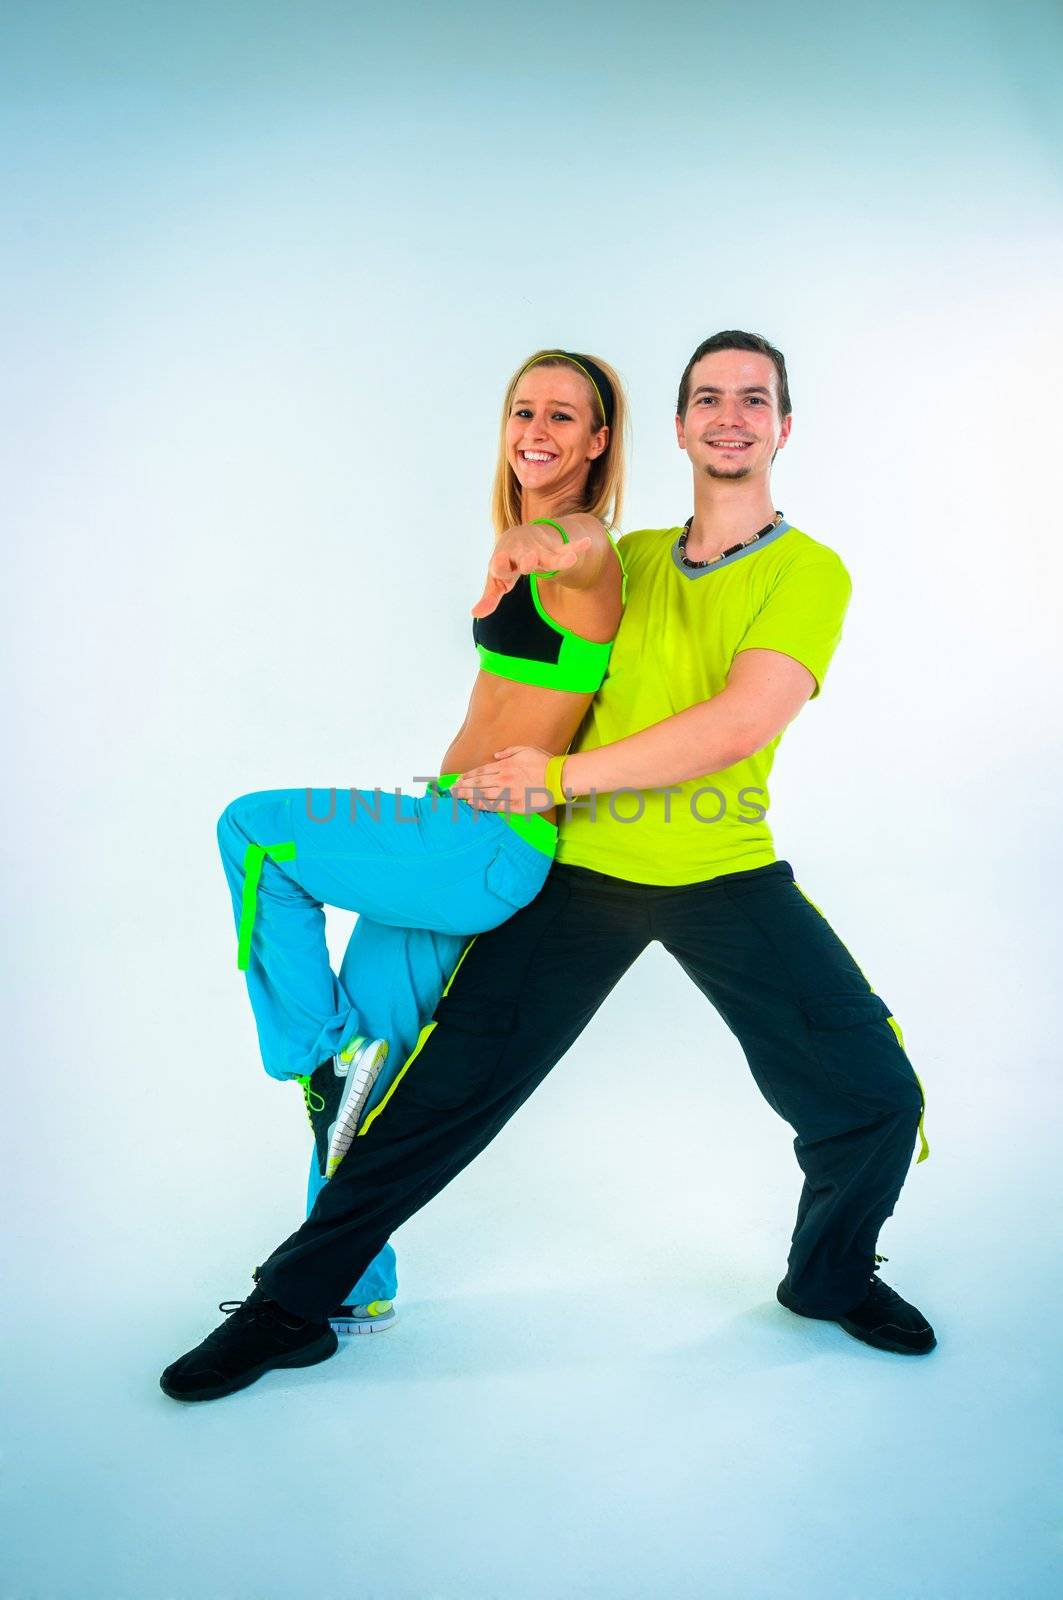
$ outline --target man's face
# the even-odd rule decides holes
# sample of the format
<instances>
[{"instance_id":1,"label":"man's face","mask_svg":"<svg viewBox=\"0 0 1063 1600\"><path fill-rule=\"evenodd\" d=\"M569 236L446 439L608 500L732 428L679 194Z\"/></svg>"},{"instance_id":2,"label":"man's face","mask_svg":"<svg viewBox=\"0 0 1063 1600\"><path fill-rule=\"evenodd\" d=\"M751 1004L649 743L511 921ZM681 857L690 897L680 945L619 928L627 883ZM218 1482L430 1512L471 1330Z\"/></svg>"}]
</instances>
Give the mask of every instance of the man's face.
<instances>
[{"instance_id":1,"label":"man's face","mask_svg":"<svg viewBox=\"0 0 1063 1600\"><path fill-rule=\"evenodd\" d=\"M790 432L792 418L779 415L778 376L773 361L761 353L724 349L706 355L692 368L686 414L675 419L678 444L689 456L695 471L714 478L737 480L768 473L775 452L785 444Z\"/></svg>"}]
</instances>

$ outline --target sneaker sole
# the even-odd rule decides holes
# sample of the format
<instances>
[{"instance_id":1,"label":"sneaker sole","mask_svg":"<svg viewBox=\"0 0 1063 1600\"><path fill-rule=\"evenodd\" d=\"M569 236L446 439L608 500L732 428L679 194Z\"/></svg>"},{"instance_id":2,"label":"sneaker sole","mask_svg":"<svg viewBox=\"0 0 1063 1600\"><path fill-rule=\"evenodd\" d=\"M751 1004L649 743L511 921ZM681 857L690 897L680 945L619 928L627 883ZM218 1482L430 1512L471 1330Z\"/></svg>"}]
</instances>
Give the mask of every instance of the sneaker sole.
<instances>
[{"instance_id":1,"label":"sneaker sole","mask_svg":"<svg viewBox=\"0 0 1063 1600\"><path fill-rule=\"evenodd\" d=\"M326 1178L331 1178L349 1149L355 1135L360 1117L388 1054L388 1043L383 1040L374 1040L365 1046L348 1074L347 1085L338 1108L336 1120L330 1131L328 1154L326 1164Z\"/></svg>"},{"instance_id":2,"label":"sneaker sole","mask_svg":"<svg viewBox=\"0 0 1063 1600\"><path fill-rule=\"evenodd\" d=\"M395 1326L398 1319L397 1313L393 1311L374 1318L330 1318L330 1326L339 1337L369 1335L385 1331Z\"/></svg>"},{"instance_id":3,"label":"sneaker sole","mask_svg":"<svg viewBox=\"0 0 1063 1600\"><path fill-rule=\"evenodd\" d=\"M167 1396L177 1401L194 1403L224 1397L249 1386L271 1370L307 1367L322 1362L334 1354L339 1347L339 1340L331 1328L312 1345L283 1357L268 1361L230 1381L191 1393L183 1392L170 1388L160 1377L160 1386Z\"/></svg>"},{"instance_id":4,"label":"sneaker sole","mask_svg":"<svg viewBox=\"0 0 1063 1600\"><path fill-rule=\"evenodd\" d=\"M778 1292L776 1297L781 1305L792 1313L810 1320L831 1321L844 1330L847 1334L870 1347L892 1353L917 1356L930 1353L936 1346L937 1342L935 1336L930 1344L920 1348L915 1348L882 1338L868 1338L867 1332L843 1318L817 1315L800 1309L785 1299Z\"/></svg>"},{"instance_id":5,"label":"sneaker sole","mask_svg":"<svg viewBox=\"0 0 1063 1600\"><path fill-rule=\"evenodd\" d=\"M916 1356L928 1354L937 1346L936 1337L932 1337L930 1343L918 1348L892 1341L886 1337L868 1337L867 1333L844 1319L832 1319L851 1336L870 1347L896 1354Z\"/></svg>"}]
</instances>

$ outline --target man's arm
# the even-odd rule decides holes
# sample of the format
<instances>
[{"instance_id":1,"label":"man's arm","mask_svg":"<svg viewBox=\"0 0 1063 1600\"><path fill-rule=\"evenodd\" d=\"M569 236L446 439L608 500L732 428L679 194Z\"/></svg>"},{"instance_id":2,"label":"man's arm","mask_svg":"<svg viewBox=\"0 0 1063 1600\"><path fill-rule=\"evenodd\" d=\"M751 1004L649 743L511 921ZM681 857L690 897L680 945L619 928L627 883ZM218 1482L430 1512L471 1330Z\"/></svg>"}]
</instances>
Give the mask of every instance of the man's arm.
<instances>
[{"instance_id":1,"label":"man's arm","mask_svg":"<svg viewBox=\"0 0 1063 1600\"><path fill-rule=\"evenodd\" d=\"M725 688L715 696L621 740L567 757L562 779L564 790L577 795L615 790L661 788L720 771L752 755L781 734L813 693L817 682L811 672L792 657L771 649L751 648L736 655ZM512 810L524 810L524 793L543 787L549 753L530 747L514 747L499 753L494 761L465 772L453 792L468 801L490 807L502 790L508 790Z\"/></svg>"},{"instance_id":2,"label":"man's arm","mask_svg":"<svg viewBox=\"0 0 1063 1600\"><path fill-rule=\"evenodd\" d=\"M736 656L723 692L622 740L566 759L563 787L577 794L626 788L661 788L722 770L754 754L781 734L812 695L816 682L811 672L794 658L769 649L749 649Z\"/></svg>"}]
</instances>

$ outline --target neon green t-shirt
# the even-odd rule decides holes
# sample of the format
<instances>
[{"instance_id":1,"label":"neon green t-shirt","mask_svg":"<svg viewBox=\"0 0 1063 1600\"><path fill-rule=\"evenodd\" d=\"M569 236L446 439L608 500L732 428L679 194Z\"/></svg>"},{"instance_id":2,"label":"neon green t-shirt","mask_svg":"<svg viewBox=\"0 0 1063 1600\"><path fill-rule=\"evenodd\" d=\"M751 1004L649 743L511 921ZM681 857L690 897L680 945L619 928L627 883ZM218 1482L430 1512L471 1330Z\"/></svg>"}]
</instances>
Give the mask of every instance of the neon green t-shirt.
<instances>
[{"instance_id":1,"label":"neon green t-shirt","mask_svg":"<svg viewBox=\"0 0 1063 1600\"><path fill-rule=\"evenodd\" d=\"M573 754L613 743L720 693L737 654L746 648L769 648L793 657L813 673L816 696L839 639L851 591L850 577L837 553L783 521L771 534L739 553L692 572L682 566L677 544L681 529L644 530L627 534L620 542L628 572L628 597L607 675L571 746ZM694 778L668 791L634 790L598 794L593 818L585 798L558 814L560 833L557 860L634 882L678 886L772 863L776 858L766 815L769 805L768 780L780 736L756 754L717 773Z\"/></svg>"}]
</instances>

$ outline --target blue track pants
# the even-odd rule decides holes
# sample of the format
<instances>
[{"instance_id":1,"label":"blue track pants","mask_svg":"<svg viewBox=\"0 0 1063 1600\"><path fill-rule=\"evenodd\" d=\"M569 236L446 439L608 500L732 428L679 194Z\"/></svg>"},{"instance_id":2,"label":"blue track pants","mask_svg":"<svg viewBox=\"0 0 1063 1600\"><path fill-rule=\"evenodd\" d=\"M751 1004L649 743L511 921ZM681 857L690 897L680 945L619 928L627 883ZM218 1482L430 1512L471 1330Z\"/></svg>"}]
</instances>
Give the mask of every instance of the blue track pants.
<instances>
[{"instance_id":1,"label":"blue track pants","mask_svg":"<svg viewBox=\"0 0 1063 1600\"><path fill-rule=\"evenodd\" d=\"M275 790L249 794L228 804L218 823L218 839L239 933L239 964L244 968L264 1066L270 1075L281 1079L308 1075L357 1034L388 1039L390 1054L366 1107L366 1116L382 1101L415 1045L470 937L498 926L538 895L551 864L557 831L541 817L503 819L433 790L420 797L366 790ZM395 1297L395 1252L386 1244L346 1298L357 1305ZM360 913L338 975L332 971L325 939L324 904ZM311 1159L308 1213L324 1183Z\"/></svg>"}]
</instances>

